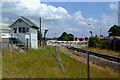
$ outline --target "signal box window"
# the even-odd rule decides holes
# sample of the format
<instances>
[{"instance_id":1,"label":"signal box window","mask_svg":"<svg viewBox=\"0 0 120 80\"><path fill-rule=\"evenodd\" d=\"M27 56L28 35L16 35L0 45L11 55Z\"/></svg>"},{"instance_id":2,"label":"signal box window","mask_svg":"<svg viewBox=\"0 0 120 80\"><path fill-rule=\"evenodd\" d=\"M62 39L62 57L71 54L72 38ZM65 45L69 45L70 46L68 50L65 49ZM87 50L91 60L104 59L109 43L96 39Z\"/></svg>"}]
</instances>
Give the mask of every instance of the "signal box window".
<instances>
[{"instance_id":1,"label":"signal box window","mask_svg":"<svg viewBox=\"0 0 120 80\"><path fill-rule=\"evenodd\" d=\"M19 33L25 33L25 28L23 27L19 27Z\"/></svg>"},{"instance_id":2,"label":"signal box window","mask_svg":"<svg viewBox=\"0 0 120 80\"><path fill-rule=\"evenodd\" d=\"M26 28L26 32L29 32L29 28Z\"/></svg>"},{"instance_id":3,"label":"signal box window","mask_svg":"<svg viewBox=\"0 0 120 80\"><path fill-rule=\"evenodd\" d=\"M17 34L17 28L13 28L15 34L16 32Z\"/></svg>"}]
</instances>

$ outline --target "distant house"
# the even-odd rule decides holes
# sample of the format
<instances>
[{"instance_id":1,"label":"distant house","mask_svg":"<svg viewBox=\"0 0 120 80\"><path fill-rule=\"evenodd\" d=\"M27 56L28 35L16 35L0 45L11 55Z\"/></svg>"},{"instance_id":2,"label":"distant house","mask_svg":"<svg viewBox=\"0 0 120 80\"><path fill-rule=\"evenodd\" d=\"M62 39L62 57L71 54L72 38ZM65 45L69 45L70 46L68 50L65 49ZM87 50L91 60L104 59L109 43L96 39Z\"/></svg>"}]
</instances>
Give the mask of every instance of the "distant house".
<instances>
[{"instance_id":1,"label":"distant house","mask_svg":"<svg viewBox=\"0 0 120 80\"><path fill-rule=\"evenodd\" d=\"M8 24L2 23L0 21L1 26L0 24L0 43L3 42L8 42L10 40L8 39L10 35L10 27L9 29Z\"/></svg>"},{"instance_id":2,"label":"distant house","mask_svg":"<svg viewBox=\"0 0 120 80\"><path fill-rule=\"evenodd\" d=\"M15 38L10 40L15 40L25 44L27 44L27 38L28 40L28 47L31 48L29 47L37 49L38 47L38 41L37 36L39 27L32 22L28 19L22 16L21 16L11 24L9 26L11 29L11 35L12 37L10 38Z\"/></svg>"}]
</instances>

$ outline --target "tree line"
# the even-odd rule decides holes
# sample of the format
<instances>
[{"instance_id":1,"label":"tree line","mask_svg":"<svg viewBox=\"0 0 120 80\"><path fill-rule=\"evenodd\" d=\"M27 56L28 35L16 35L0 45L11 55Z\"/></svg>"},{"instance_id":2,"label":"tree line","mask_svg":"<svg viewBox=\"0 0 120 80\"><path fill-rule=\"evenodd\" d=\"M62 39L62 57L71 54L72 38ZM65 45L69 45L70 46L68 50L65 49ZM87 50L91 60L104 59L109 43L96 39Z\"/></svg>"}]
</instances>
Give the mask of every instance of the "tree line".
<instances>
[{"instance_id":1,"label":"tree line","mask_svg":"<svg viewBox=\"0 0 120 80\"><path fill-rule=\"evenodd\" d=\"M116 25L113 25L108 31L109 36L120 36L120 26ZM66 41L73 41L74 39L74 35L72 34L68 34L67 32L63 32L61 36L55 39L57 39L57 40ZM38 40L40 40L40 31L38 31ZM56 38L52 38L54 39ZM42 36L42 35L41 34L41 36Z\"/></svg>"}]
</instances>

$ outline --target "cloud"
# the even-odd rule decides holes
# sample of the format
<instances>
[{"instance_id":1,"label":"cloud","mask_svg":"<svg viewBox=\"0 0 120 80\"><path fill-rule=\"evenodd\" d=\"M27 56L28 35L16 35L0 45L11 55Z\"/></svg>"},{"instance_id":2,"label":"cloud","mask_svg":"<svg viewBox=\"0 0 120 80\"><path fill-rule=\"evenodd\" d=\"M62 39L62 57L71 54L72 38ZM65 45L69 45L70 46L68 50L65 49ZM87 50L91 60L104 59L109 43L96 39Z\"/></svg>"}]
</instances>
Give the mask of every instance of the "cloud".
<instances>
[{"instance_id":1,"label":"cloud","mask_svg":"<svg viewBox=\"0 0 120 80\"><path fill-rule=\"evenodd\" d=\"M111 15L105 15L107 14L102 15L102 22L104 26L103 28L106 28L104 29L108 31L110 27L114 25L118 25L118 3L111 3L110 2L109 7L113 14Z\"/></svg>"},{"instance_id":2,"label":"cloud","mask_svg":"<svg viewBox=\"0 0 120 80\"><path fill-rule=\"evenodd\" d=\"M47 5L43 3L39 3L41 2L38 0L37 0L33 2L30 1L32 0L28 1L22 0L16 3L10 2L3 3L3 8L2 12L5 13L3 12L7 13L8 11L9 14L13 14L19 16L19 15L23 15L28 17L32 17L30 16L35 17L43 17L47 19L60 19L65 16L67 15L67 10L61 7L57 7L57 8L51 5Z\"/></svg>"},{"instance_id":3,"label":"cloud","mask_svg":"<svg viewBox=\"0 0 120 80\"><path fill-rule=\"evenodd\" d=\"M48 37L55 37L55 33L57 32L57 36L59 36L63 33L62 32L66 31L66 32L74 34L74 35L79 37L84 36L84 28L85 30L85 34L86 36L90 36L89 30L93 31L93 34L96 35L96 34L99 35L100 29L101 27L102 31L102 35L106 36L108 35L107 32L110 26L114 24L117 24L117 17L116 12L117 14L117 8L116 3L111 3L109 6L110 9L113 14L111 17L111 15L107 15L105 14L101 16L102 18L102 20L100 21L97 20L92 18L87 18L87 19L82 16L82 12L80 11L75 12L73 15L68 14L67 10L65 8L61 7L56 7L48 4L42 3L38 0L35 1L31 0L27 1L25 0L21 0L17 2L12 2L6 3L8 2L3 3L2 10L2 21L5 23L9 24L13 22L17 17L22 15L23 16L28 18L32 21L39 26L39 18L42 17L42 34L46 28L47 29L49 30L47 36ZM90 24L92 25L87 25Z\"/></svg>"},{"instance_id":4,"label":"cloud","mask_svg":"<svg viewBox=\"0 0 120 80\"><path fill-rule=\"evenodd\" d=\"M118 14L118 3L111 3L109 6L113 13L116 15L117 12Z\"/></svg>"}]
</instances>

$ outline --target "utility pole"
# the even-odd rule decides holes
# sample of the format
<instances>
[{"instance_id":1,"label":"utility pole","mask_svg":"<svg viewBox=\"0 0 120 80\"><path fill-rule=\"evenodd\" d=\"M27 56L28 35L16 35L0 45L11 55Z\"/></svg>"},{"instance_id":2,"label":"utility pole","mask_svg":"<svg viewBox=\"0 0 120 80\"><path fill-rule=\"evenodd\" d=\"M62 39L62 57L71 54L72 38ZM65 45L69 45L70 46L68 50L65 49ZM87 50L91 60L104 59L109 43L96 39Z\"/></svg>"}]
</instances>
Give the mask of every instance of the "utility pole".
<instances>
[{"instance_id":1,"label":"utility pole","mask_svg":"<svg viewBox=\"0 0 120 80\"><path fill-rule=\"evenodd\" d=\"M41 16L40 18L40 47L41 45Z\"/></svg>"},{"instance_id":2,"label":"utility pole","mask_svg":"<svg viewBox=\"0 0 120 80\"><path fill-rule=\"evenodd\" d=\"M101 27L100 29L100 38L101 36Z\"/></svg>"},{"instance_id":3,"label":"utility pole","mask_svg":"<svg viewBox=\"0 0 120 80\"><path fill-rule=\"evenodd\" d=\"M57 38L56 37L57 33L55 33L55 41Z\"/></svg>"},{"instance_id":4,"label":"utility pole","mask_svg":"<svg viewBox=\"0 0 120 80\"><path fill-rule=\"evenodd\" d=\"M85 36L85 24L84 26L84 38Z\"/></svg>"}]
</instances>

